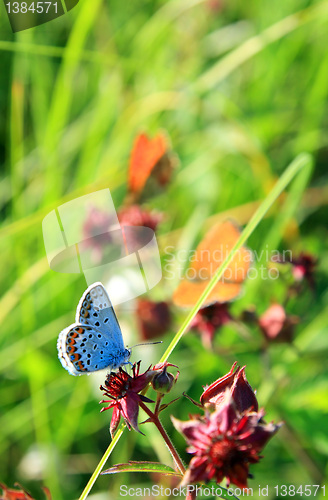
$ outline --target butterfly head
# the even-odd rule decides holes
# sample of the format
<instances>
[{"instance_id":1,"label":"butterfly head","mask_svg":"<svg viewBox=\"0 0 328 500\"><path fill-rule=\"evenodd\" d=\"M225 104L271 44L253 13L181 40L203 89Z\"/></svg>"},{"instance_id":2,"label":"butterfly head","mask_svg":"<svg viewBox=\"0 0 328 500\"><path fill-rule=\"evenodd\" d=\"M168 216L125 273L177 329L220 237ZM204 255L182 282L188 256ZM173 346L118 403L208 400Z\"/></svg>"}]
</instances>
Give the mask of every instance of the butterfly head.
<instances>
[{"instance_id":1,"label":"butterfly head","mask_svg":"<svg viewBox=\"0 0 328 500\"><path fill-rule=\"evenodd\" d=\"M129 357L130 359L132 349L130 348L125 348L124 355L124 361L125 363L129 362Z\"/></svg>"}]
</instances>

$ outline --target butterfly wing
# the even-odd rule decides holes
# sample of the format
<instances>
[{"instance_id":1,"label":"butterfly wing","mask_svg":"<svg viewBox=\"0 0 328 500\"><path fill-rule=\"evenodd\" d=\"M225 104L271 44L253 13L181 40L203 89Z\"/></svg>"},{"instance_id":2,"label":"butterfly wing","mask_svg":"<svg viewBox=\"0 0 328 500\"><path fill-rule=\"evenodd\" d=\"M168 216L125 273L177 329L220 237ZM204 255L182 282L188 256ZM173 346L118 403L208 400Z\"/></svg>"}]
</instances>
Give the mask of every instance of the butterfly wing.
<instances>
[{"instance_id":1,"label":"butterfly wing","mask_svg":"<svg viewBox=\"0 0 328 500\"><path fill-rule=\"evenodd\" d=\"M121 365L127 363L130 356L130 351L124 347L122 335L120 327L110 300L104 287L100 282L96 282L85 291L78 305L76 315L76 322L63 330L60 334L58 339L57 346L60 360L64 368L68 370L72 375L80 375L84 373L88 373L106 368L115 369Z\"/></svg>"},{"instance_id":2,"label":"butterfly wing","mask_svg":"<svg viewBox=\"0 0 328 500\"><path fill-rule=\"evenodd\" d=\"M96 330L99 330L107 340L112 340L120 350L124 349L122 334L116 315L109 297L102 283L96 282L86 289L82 297L77 308L76 317L76 323L91 326Z\"/></svg>"},{"instance_id":3,"label":"butterfly wing","mask_svg":"<svg viewBox=\"0 0 328 500\"><path fill-rule=\"evenodd\" d=\"M180 307L190 307L194 306L208 285L208 281L192 281L187 279L183 279L175 291L173 297L174 304ZM241 285L237 283L228 283L218 282L207 298L202 306L203 307L207 306L215 302L223 303L236 298L241 293Z\"/></svg>"},{"instance_id":4,"label":"butterfly wing","mask_svg":"<svg viewBox=\"0 0 328 500\"><path fill-rule=\"evenodd\" d=\"M143 189L146 183L146 182L155 166L165 153L167 148L165 136L163 134L159 134L151 140L146 134L142 133L137 136L131 154L129 169L129 190L133 193L140 193Z\"/></svg>"},{"instance_id":5,"label":"butterfly wing","mask_svg":"<svg viewBox=\"0 0 328 500\"><path fill-rule=\"evenodd\" d=\"M123 348L118 348L116 342L103 335L99 330L95 330L93 327L75 323L62 331L59 335L57 345L59 358L63 367L69 371L72 375L79 375L107 368L111 370L127 363L130 356L130 350Z\"/></svg>"},{"instance_id":6,"label":"butterfly wing","mask_svg":"<svg viewBox=\"0 0 328 500\"><path fill-rule=\"evenodd\" d=\"M207 273L210 279L228 255L239 238L241 233L238 227L233 221L227 220L228 221L216 223L208 232L198 246L191 267L195 272L200 274L200 279L204 279L204 275ZM250 250L245 247L241 247L235 254L233 258L227 267L223 275L223 281L234 283L241 283L245 280L252 258Z\"/></svg>"},{"instance_id":7,"label":"butterfly wing","mask_svg":"<svg viewBox=\"0 0 328 500\"><path fill-rule=\"evenodd\" d=\"M230 252L240 236L240 230L232 221L228 220L214 225L208 232L203 239L198 245L190 267L193 272L194 279L190 279L184 278L180 283L174 293L173 297L173 301L177 306L184 307L190 307L194 305L206 288L210 280ZM223 303L234 299L241 293L241 285L247 275L252 258L252 253L245 247L241 247L236 253L230 263L227 267L221 279L216 285L207 298L203 306L207 306L214 302L218 302Z\"/></svg>"}]
</instances>

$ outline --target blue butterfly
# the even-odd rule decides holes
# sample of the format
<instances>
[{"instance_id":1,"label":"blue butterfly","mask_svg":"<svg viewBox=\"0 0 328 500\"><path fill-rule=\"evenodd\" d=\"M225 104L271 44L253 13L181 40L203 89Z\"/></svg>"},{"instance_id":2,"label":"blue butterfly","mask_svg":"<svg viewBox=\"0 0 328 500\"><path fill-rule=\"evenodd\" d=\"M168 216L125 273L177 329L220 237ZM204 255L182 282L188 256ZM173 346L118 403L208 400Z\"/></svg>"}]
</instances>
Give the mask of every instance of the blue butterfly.
<instances>
[{"instance_id":1,"label":"blue butterfly","mask_svg":"<svg viewBox=\"0 0 328 500\"><path fill-rule=\"evenodd\" d=\"M132 364L129 360L131 353L131 349L126 349L123 343L122 333L113 307L104 286L100 282L96 282L87 288L82 297L78 305L76 313L76 322L63 330L59 335L57 343L58 355L62 365L71 375L80 375L107 368L110 370L114 370L125 364Z\"/></svg>"}]
</instances>

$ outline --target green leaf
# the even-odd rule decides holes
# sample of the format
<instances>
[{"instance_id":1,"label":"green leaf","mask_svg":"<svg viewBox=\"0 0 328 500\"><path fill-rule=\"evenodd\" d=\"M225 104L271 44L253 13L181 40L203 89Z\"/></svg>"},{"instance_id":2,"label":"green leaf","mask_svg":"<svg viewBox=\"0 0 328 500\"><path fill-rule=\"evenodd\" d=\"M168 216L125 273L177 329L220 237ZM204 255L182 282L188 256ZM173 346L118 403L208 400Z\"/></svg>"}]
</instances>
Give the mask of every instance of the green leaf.
<instances>
[{"instance_id":1,"label":"green leaf","mask_svg":"<svg viewBox=\"0 0 328 500\"><path fill-rule=\"evenodd\" d=\"M113 474L123 472L157 472L166 475L183 476L172 468L164 464L156 462L142 461L130 461L126 463L117 464L110 468L100 473L103 475L106 474Z\"/></svg>"}]
</instances>

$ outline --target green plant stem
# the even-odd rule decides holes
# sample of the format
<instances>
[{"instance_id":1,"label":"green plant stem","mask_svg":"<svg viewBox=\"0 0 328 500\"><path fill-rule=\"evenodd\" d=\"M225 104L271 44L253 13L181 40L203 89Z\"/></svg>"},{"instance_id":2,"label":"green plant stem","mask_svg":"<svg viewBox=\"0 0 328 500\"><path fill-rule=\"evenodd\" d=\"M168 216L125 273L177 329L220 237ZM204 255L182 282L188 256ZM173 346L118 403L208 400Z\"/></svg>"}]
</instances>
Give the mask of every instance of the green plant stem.
<instances>
[{"instance_id":1,"label":"green plant stem","mask_svg":"<svg viewBox=\"0 0 328 500\"><path fill-rule=\"evenodd\" d=\"M118 430L116 431L115 435L103 456L97 466L89 480L81 495L80 494L79 500L84 500L86 499L94 484L105 464L113 449L123 433L126 424L122 424Z\"/></svg>"},{"instance_id":2,"label":"green plant stem","mask_svg":"<svg viewBox=\"0 0 328 500\"><path fill-rule=\"evenodd\" d=\"M153 413L144 403L140 401L139 405L144 411L148 416L150 421L154 423L164 440L181 474L184 474L186 469L180 457L173 444L161 423L157 414Z\"/></svg>"}]
</instances>

